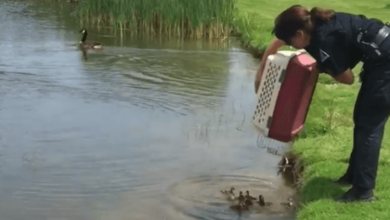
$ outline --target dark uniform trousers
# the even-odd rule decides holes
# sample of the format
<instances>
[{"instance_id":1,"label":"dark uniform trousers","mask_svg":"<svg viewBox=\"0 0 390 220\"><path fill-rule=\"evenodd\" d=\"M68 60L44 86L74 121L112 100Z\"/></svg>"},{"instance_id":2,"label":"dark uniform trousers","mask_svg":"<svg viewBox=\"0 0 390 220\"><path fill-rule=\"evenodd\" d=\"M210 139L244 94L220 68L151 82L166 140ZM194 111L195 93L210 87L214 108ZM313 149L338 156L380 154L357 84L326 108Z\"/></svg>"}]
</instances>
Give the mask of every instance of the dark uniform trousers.
<instances>
[{"instance_id":1,"label":"dark uniform trousers","mask_svg":"<svg viewBox=\"0 0 390 220\"><path fill-rule=\"evenodd\" d=\"M353 136L353 147L346 176L346 180L355 186L368 189L374 189L375 186L380 150L384 133L385 125L389 117L390 111L390 77L375 78L369 77L373 75L386 75L390 76L390 63L385 68L367 69L362 79L362 84L355 105L353 119L355 124ZM382 73L376 72L378 71L382 71Z\"/></svg>"}]
</instances>

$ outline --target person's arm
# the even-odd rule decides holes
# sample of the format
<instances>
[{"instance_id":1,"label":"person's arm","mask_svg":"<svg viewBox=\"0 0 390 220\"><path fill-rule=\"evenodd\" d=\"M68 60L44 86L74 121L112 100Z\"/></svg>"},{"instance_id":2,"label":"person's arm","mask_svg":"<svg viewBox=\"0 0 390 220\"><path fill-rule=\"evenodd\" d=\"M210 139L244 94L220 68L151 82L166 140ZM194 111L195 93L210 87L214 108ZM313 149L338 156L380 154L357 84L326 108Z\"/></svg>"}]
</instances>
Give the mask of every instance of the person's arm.
<instances>
[{"instance_id":1,"label":"person's arm","mask_svg":"<svg viewBox=\"0 0 390 220\"><path fill-rule=\"evenodd\" d=\"M354 75L350 68L349 68L343 72L342 73L337 75L333 75L332 73L328 74L330 75L337 81L344 84L351 85L354 83Z\"/></svg>"},{"instance_id":2,"label":"person's arm","mask_svg":"<svg viewBox=\"0 0 390 220\"><path fill-rule=\"evenodd\" d=\"M263 71L265 67L266 62L269 55L275 54L280 47L285 45L285 42L276 38L275 38L268 48L265 51L262 57L259 69L256 75L255 82L255 93L257 93L258 88L260 84Z\"/></svg>"},{"instance_id":3,"label":"person's arm","mask_svg":"<svg viewBox=\"0 0 390 220\"><path fill-rule=\"evenodd\" d=\"M344 35L332 35L327 38L320 53L324 53L323 57L321 62L324 67L325 71L337 81L344 84L351 85L354 83L354 75L351 70L349 66L349 48L346 47L346 40Z\"/></svg>"},{"instance_id":4,"label":"person's arm","mask_svg":"<svg viewBox=\"0 0 390 220\"><path fill-rule=\"evenodd\" d=\"M313 71L313 72L318 73L324 73L329 75L333 78L338 82L349 85L352 85L354 82L354 78L355 78L353 73L349 68L343 72L337 75L335 75L328 69L327 68L325 73L325 71L322 71L317 67L318 63L314 66Z\"/></svg>"}]
</instances>

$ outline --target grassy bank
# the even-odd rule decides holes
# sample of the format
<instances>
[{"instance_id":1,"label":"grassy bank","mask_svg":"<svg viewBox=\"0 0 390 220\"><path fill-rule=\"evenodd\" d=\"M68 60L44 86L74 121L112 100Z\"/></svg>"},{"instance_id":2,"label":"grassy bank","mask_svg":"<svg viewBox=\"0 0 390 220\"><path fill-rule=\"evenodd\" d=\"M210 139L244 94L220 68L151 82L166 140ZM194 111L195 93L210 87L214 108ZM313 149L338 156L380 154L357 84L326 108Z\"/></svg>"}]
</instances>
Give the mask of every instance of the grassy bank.
<instances>
[{"instance_id":1,"label":"grassy bank","mask_svg":"<svg viewBox=\"0 0 390 220\"><path fill-rule=\"evenodd\" d=\"M270 1L262 0L237 0L238 14L235 19L235 25L237 29L241 34L240 38L245 45L257 52L262 52L273 38L271 32L274 19L283 9L295 4L301 4L309 8L317 6L318 7L326 7L341 11L363 14L370 17L374 17L385 20L390 20L389 12L390 8L390 2L387 0L377 0L373 2L361 0L332 1L308 0L295 0L297 1L289 0Z\"/></svg>"},{"instance_id":2,"label":"grassy bank","mask_svg":"<svg viewBox=\"0 0 390 220\"><path fill-rule=\"evenodd\" d=\"M236 0L163 0L159 1L153 0L126 0L122 1L112 0L84 0L79 2L78 13L83 20L96 25L105 25L122 29L127 29L135 33L151 35L163 35L172 38L182 38L182 37L195 39L204 38L212 39L217 38L225 38L231 33L233 20L236 10Z\"/></svg>"},{"instance_id":3,"label":"grassy bank","mask_svg":"<svg viewBox=\"0 0 390 220\"><path fill-rule=\"evenodd\" d=\"M341 194L349 188L332 185L331 180L342 175L346 170L352 146L352 135L353 128L352 113L359 86L357 81L351 86L336 84L329 76L321 75L320 82L317 86L307 118L306 124L307 136L297 139L294 143L292 153L299 155L301 162L305 168L302 174L302 181L298 190L298 196L300 203L297 214L297 219L301 220L356 219L389 219L390 215L387 210L390 205L390 175L388 171L390 163L390 123L387 125L381 151L375 194L378 200L370 204L361 203L351 204L341 204L334 201L333 197ZM267 46L273 37L270 33L274 17L282 10L294 4L301 4L310 8L315 6L332 8L341 11L363 14L369 17L374 17L384 20L390 20L389 13L389 0L379 0L372 2L360 0L338 1L296 1L288 0L276 1L254 0L238 0L238 8L240 16L236 21L243 34L241 38L248 46L262 50ZM357 78L360 69L360 65L353 70Z\"/></svg>"}]
</instances>

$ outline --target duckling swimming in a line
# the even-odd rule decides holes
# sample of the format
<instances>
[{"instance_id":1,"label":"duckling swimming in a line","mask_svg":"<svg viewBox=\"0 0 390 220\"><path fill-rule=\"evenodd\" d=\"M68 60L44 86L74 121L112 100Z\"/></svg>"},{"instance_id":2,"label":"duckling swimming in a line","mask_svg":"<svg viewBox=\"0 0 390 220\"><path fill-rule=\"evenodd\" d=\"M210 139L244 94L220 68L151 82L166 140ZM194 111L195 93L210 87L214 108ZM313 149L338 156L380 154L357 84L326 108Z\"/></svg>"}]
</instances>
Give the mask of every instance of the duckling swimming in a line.
<instances>
[{"instance_id":1,"label":"duckling swimming in a line","mask_svg":"<svg viewBox=\"0 0 390 220\"><path fill-rule=\"evenodd\" d=\"M233 194L233 191L236 189L234 187L230 187L232 188L228 191L229 190L221 190L221 193L226 194L230 194L228 193Z\"/></svg>"},{"instance_id":2,"label":"duckling swimming in a line","mask_svg":"<svg viewBox=\"0 0 390 220\"><path fill-rule=\"evenodd\" d=\"M246 192L245 198L249 200L258 200L254 197L253 197L250 195L248 189Z\"/></svg>"},{"instance_id":3,"label":"duckling swimming in a line","mask_svg":"<svg viewBox=\"0 0 390 220\"><path fill-rule=\"evenodd\" d=\"M257 202L256 203L263 207L264 206L269 206L273 204L269 202L265 202L264 197L261 195L259 195L259 201Z\"/></svg>"},{"instance_id":4,"label":"duckling swimming in a line","mask_svg":"<svg viewBox=\"0 0 390 220\"><path fill-rule=\"evenodd\" d=\"M233 211L235 211L239 213L240 215L242 211L246 211L249 210L249 207L244 204L240 203L238 203L234 205L229 206L231 207L229 208Z\"/></svg>"},{"instance_id":5,"label":"duckling swimming in a line","mask_svg":"<svg viewBox=\"0 0 390 220\"><path fill-rule=\"evenodd\" d=\"M241 192L240 190L238 199L239 203L244 203L245 202L245 198L242 191Z\"/></svg>"},{"instance_id":6,"label":"duckling swimming in a line","mask_svg":"<svg viewBox=\"0 0 390 220\"><path fill-rule=\"evenodd\" d=\"M231 187L230 191L226 190L221 190L221 194L222 193L226 195L228 200L233 200L235 199L234 192L232 192L236 189L233 187Z\"/></svg>"},{"instance_id":7,"label":"duckling swimming in a line","mask_svg":"<svg viewBox=\"0 0 390 220\"><path fill-rule=\"evenodd\" d=\"M290 202L282 202L281 205L285 206L287 208L291 208L293 206L293 202L289 201Z\"/></svg>"},{"instance_id":8,"label":"duckling swimming in a line","mask_svg":"<svg viewBox=\"0 0 390 220\"><path fill-rule=\"evenodd\" d=\"M256 198L251 196L249 193L248 189L246 192L245 199L245 204L248 206L253 205L253 204L252 200L256 200Z\"/></svg>"},{"instance_id":9,"label":"duckling swimming in a line","mask_svg":"<svg viewBox=\"0 0 390 220\"><path fill-rule=\"evenodd\" d=\"M230 206L230 209L234 211L237 211L240 215L242 211L250 210L249 209L249 208L247 204L245 204L245 198L242 191L239 192L239 197L237 198L238 200L237 204L233 205Z\"/></svg>"}]
</instances>

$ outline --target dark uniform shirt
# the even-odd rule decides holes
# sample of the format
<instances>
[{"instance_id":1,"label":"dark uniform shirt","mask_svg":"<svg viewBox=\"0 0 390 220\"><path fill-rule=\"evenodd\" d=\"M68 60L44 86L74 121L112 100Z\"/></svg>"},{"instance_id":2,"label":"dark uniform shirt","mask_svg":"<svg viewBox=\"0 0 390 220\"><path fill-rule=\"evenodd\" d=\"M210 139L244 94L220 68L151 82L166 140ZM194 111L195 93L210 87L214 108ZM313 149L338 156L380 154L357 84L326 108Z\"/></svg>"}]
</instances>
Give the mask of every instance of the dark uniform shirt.
<instances>
[{"instance_id":1,"label":"dark uniform shirt","mask_svg":"<svg viewBox=\"0 0 390 220\"><path fill-rule=\"evenodd\" d=\"M337 76L345 71L349 68L352 70L360 61L364 61L364 69L371 68L374 66L389 65L390 59L390 36L380 45L381 56L376 56L373 49L369 46L358 42L358 36L360 32L364 33L360 40L366 42L371 42L376 36L378 32L384 25L380 20L374 19L368 19L364 16L338 12L335 16L335 18L330 21L318 23L313 33L310 45L304 48L317 62L317 66L321 71L326 72L330 71L333 75ZM386 75L390 77L390 73Z\"/></svg>"}]
</instances>

